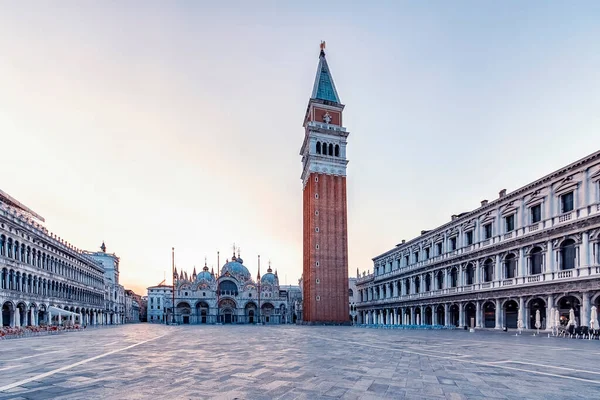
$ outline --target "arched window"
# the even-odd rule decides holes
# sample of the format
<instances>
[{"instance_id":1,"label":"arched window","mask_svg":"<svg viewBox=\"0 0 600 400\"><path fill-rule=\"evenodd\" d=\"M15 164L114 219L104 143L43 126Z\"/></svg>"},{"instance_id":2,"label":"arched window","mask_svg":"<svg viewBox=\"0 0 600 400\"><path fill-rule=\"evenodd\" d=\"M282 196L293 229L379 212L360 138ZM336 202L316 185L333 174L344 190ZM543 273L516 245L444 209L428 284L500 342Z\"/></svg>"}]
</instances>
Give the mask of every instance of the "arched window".
<instances>
[{"instance_id":1,"label":"arched window","mask_svg":"<svg viewBox=\"0 0 600 400\"><path fill-rule=\"evenodd\" d=\"M406 277L404 286L405 288L405 294L410 294L411 292L410 279Z\"/></svg>"},{"instance_id":2,"label":"arched window","mask_svg":"<svg viewBox=\"0 0 600 400\"><path fill-rule=\"evenodd\" d=\"M238 292L237 286L234 282L227 280L225 280L219 284L219 290L222 295L226 294L235 295L237 296Z\"/></svg>"},{"instance_id":3,"label":"arched window","mask_svg":"<svg viewBox=\"0 0 600 400\"><path fill-rule=\"evenodd\" d=\"M350 287L349 289L349 297L353 297L354 295L353 291Z\"/></svg>"},{"instance_id":4,"label":"arched window","mask_svg":"<svg viewBox=\"0 0 600 400\"><path fill-rule=\"evenodd\" d=\"M431 291L431 275L428 273L425 277L425 290L426 292Z\"/></svg>"},{"instance_id":5,"label":"arched window","mask_svg":"<svg viewBox=\"0 0 600 400\"><path fill-rule=\"evenodd\" d=\"M421 278L417 277L415 277L415 293L420 293L421 291Z\"/></svg>"},{"instance_id":6,"label":"arched window","mask_svg":"<svg viewBox=\"0 0 600 400\"><path fill-rule=\"evenodd\" d=\"M442 271L438 271L437 276L436 274L437 280L437 288L438 290L443 289L444 277L443 273Z\"/></svg>"},{"instance_id":7,"label":"arched window","mask_svg":"<svg viewBox=\"0 0 600 400\"><path fill-rule=\"evenodd\" d=\"M575 268L575 261L576 253L575 242L571 239L567 239L561 244L560 251L561 270L569 270Z\"/></svg>"},{"instance_id":8,"label":"arched window","mask_svg":"<svg viewBox=\"0 0 600 400\"><path fill-rule=\"evenodd\" d=\"M471 285L474 284L475 278L475 270L473 266L473 264L469 263L466 268L465 274L466 276L466 283L467 285Z\"/></svg>"},{"instance_id":9,"label":"arched window","mask_svg":"<svg viewBox=\"0 0 600 400\"><path fill-rule=\"evenodd\" d=\"M515 255L511 253L505 257L504 266L504 273L505 279L511 279L515 277L516 275L516 269L517 263Z\"/></svg>"},{"instance_id":10,"label":"arched window","mask_svg":"<svg viewBox=\"0 0 600 400\"><path fill-rule=\"evenodd\" d=\"M542 262L544 258L544 254L542 253L542 249L539 247L534 247L531 251L529 258L529 264L531 269L530 274L533 275L542 274Z\"/></svg>"},{"instance_id":11,"label":"arched window","mask_svg":"<svg viewBox=\"0 0 600 400\"><path fill-rule=\"evenodd\" d=\"M335 145L335 154L334 152L335 157L339 157L340 155L340 149L339 145Z\"/></svg>"},{"instance_id":12,"label":"arched window","mask_svg":"<svg viewBox=\"0 0 600 400\"><path fill-rule=\"evenodd\" d=\"M452 268L450 275L450 283L453 288L458 286L458 272L457 268Z\"/></svg>"},{"instance_id":13,"label":"arched window","mask_svg":"<svg viewBox=\"0 0 600 400\"><path fill-rule=\"evenodd\" d=\"M1 256L5 256L5 248L6 238L4 235L0 235L0 254Z\"/></svg>"},{"instance_id":14,"label":"arched window","mask_svg":"<svg viewBox=\"0 0 600 400\"><path fill-rule=\"evenodd\" d=\"M317 154L321 154L321 142L317 142L316 145L316 152Z\"/></svg>"},{"instance_id":15,"label":"arched window","mask_svg":"<svg viewBox=\"0 0 600 400\"><path fill-rule=\"evenodd\" d=\"M484 282L489 282L493 281L494 277L494 261L491 259L487 259L484 264Z\"/></svg>"},{"instance_id":16,"label":"arched window","mask_svg":"<svg viewBox=\"0 0 600 400\"><path fill-rule=\"evenodd\" d=\"M329 146L329 156L333 156L333 144L330 143Z\"/></svg>"}]
</instances>

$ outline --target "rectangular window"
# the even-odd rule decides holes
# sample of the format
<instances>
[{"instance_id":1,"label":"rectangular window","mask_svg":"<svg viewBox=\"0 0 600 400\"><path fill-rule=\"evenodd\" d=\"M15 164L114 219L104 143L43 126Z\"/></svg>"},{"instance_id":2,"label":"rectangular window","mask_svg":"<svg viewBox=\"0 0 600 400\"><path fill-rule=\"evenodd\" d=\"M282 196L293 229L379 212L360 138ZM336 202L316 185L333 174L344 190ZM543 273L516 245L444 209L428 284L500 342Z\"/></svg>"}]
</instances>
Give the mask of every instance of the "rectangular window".
<instances>
[{"instance_id":1,"label":"rectangular window","mask_svg":"<svg viewBox=\"0 0 600 400\"><path fill-rule=\"evenodd\" d=\"M561 196L561 213L566 213L568 212L573 211L574 206L573 205L573 192L571 192L565 194Z\"/></svg>"},{"instance_id":2,"label":"rectangular window","mask_svg":"<svg viewBox=\"0 0 600 400\"><path fill-rule=\"evenodd\" d=\"M490 239L492 236L492 223L491 223L484 225L484 239Z\"/></svg>"},{"instance_id":3,"label":"rectangular window","mask_svg":"<svg viewBox=\"0 0 600 400\"><path fill-rule=\"evenodd\" d=\"M431 249L427 248L425 250L425 258L426 260L430 258L430 250Z\"/></svg>"},{"instance_id":4,"label":"rectangular window","mask_svg":"<svg viewBox=\"0 0 600 400\"><path fill-rule=\"evenodd\" d=\"M415 263L419 261L419 253L417 250L414 254L414 257Z\"/></svg>"},{"instance_id":5,"label":"rectangular window","mask_svg":"<svg viewBox=\"0 0 600 400\"><path fill-rule=\"evenodd\" d=\"M506 232L510 232L514 230L514 226L515 218L514 214L513 214L506 217L505 218L506 228Z\"/></svg>"},{"instance_id":6,"label":"rectangular window","mask_svg":"<svg viewBox=\"0 0 600 400\"><path fill-rule=\"evenodd\" d=\"M541 204L539 204L530 208L531 219L531 223L537 223L541 221Z\"/></svg>"},{"instance_id":7,"label":"rectangular window","mask_svg":"<svg viewBox=\"0 0 600 400\"><path fill-rule=\"evenodd\" d=\"M473 243L473 231L470 231L466 232L466 245L472 245Z\"/></svg>"},{"instance_id":8,"label":"rectangular window","mask_svg":"<svg viewBox=\"0 0 600 400\"><path fill-rule=\"evenodd\" d=\"M409 256L407 256L409 255L405 256L405 266L408 266L409 264Z\"/></svg>"},{"instance_id":9,"label":"rectangular window","mask_svg":"<svg viewBox=\"0 0 600 400\"><path fill-rule=\"evenodd\" d=\"M451 238L450 239L450 251L452 251L456 250L457 237L453 237Z\"/></svg>"}]
</instances>

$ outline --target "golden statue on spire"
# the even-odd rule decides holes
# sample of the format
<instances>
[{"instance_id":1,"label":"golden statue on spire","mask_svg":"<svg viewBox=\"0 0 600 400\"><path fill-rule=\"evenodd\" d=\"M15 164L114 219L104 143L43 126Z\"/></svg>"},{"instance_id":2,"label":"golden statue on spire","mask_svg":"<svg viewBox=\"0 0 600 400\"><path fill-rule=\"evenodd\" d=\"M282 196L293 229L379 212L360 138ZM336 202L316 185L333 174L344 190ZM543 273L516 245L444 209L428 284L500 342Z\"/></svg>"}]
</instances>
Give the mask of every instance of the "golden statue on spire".
<instances>
[{"instance_id":1,"label":"golden statue on spire","mask_svg":"<svg viewBox=\"0 0 600 400\"><path fill-rule=\"evenodd\" d=\"M325 41L321 41L320 47L321 51L324 51L326 47L326 43Z\"/></svg>"}]
</instances>

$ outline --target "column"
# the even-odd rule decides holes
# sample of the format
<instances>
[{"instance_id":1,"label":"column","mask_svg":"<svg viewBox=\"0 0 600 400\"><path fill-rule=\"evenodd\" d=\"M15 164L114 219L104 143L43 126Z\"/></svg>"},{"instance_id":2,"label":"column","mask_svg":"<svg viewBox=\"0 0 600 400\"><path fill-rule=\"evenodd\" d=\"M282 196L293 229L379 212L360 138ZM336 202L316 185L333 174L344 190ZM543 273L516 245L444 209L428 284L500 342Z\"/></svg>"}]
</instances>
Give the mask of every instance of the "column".
<instances>
[{"instance_id":1,"label":"column","mask_svg":"<svg viewBox=\"0 0 600 400\"><path fill-rule=\"evenodd\" d=\"M438 325L437 316L437 305L433 305L431 306L432 312L432 325Z\"/></svg>"},{"instance_id":2,"label":"column","mask_svg":"<svg viewBox=\"0 0 600 400\"><path fill-rule=\"evenodd\" d=\"M477 301L476 304L476 318L475 325L477 328L481 328L482 326L482 318L481 311L482 313L481 306L481 301Z\"/></svg>"},{"instance_id":3,"label":"column","mask_svg":"<svg viewBox=\"0 0 600 400\"><path fill-rule=\"evenodd\" d=\"M35 311L33 307L31 307L30 310L30 325L32 326L36 326L37 324L35 322Z\"/></svg>"},{"instance_id":4,"label":"column","mask_svg":"<svg viewBox=\"0 0 600 400\"><path fill-rule=\"evenodd\" d=\"M523 319L523 328L525 329L529 329L528 324L529 320L527 317L525 307L525 302L523 296L519 297L519 310L521 311L521 315Z\"/></svg>"},{"instance_id":5,"label":"column","mask_svg":"<svg viewBox=\"0 0 600 400\"><path fill-rule=\"evenodd\" d=\"M550 239L547 243L547 252L546 257L547 267L546 272L554 272L555 270L555 266L554 253L551 240Z\"/></svg>"},{"instance_id":6,"label":"column","mask_svg":"<svg viewBox=\"0 0 600 400\"><path fill-rule=\"evenodd\" d=\"M459 308L459 327L461 327L465 326L464 315L464 308L462 303L460 303L458 304Z\"/></svg>"},{"instance_id":7,"label":"column","mask_svg":"<svg viewBox=\"0 0 600 400\"><path fill-rule=\"evenodd\" d=\"M501 326L501 304L499 299L496 299L495 302L495 329L499 329L503 328Z\"/></svg>"},{"instance_id":8,"label":"column","mask_svg":"<svg viewBox=\"0 0 600 400\"><path fill-rule=\"evenodd\" d=\"M481 281L480 277L481 273L481 264L479 260L476 260L475 263L475 283L480 285Z\"/></svg>"},{"instance_id":9,"label":"column","mask_svg":"<svg viewBox=\"0 0 600 400\"><path fill-rule=\"evenodd\" d=\"M395 280L393 283L392 281L393 291L393 297L398 297L397 284Z\"/></svg>"},{"instance_id":10,"label":"column","mask_svg":"<svg viewBox=\"0 0 600 400\"><path fill-rule=\"evenodd\" d=\"M580 319L578 322L578 326L589 326L590 314L590 299L589 292L583 292L582 295L583 302L580 308Z\"/></svg>"},{"instance_id":11,"label":"column","mask_svg":"<svg viewBox=\"0 0 600 400\"><path fill-rule=\"evenodd\" d=\"M589 233L587 232L583 232L582 235L582 244L580 252L580 260L579 267L585 267L589 266Z\"/></svg>"},{"instance_id":12,"label":"column","mask_svg":"<svg viewBox=\"0 0 600 400\"><path fill-rule=\"evenodd\" d=\"M495 273L494 280L501 280L502 278L502 271L501 264L500 255L496 255L495 258L496 258Z\"/></svg>"},{"instance_id":13,"label":"column","mask_svg":"<svg viewBox=\"0 0 600 400\"><path fill-rule=\"evenodd\" d=\"M444 319L445 317L444 325L448 326L450 325L449 312L449 307L447 303L445 304L444 305Z\"/></svg>"},{"instance_id":14,"label":"column","mask_svg":"<svg viewBox=\"0 0 600 400\"><path fill-rule=\"evenodd\" d=\"M393 313L392 316L393 314L392 323L393 325L397 325L397 313L396 308L393 309Z\"/></svg>"},{"instance_id":15,"label":"column","mask_svg":"<svg viewBox=\"0 0 600 400\"><path fill-rule=\"evenodd\" d=\"M527 274L525 259L524 254L524 249L520 247L519 251L518 266L517 276L522 277L526 276Z\"/></svg>"},{"instance_id":16,"label":"column","mask_svg":"<svg viewBox=\"0 0 600 400\"><path fill-rule=\"evenodd\" d=\"M420 325L426 325L425 320L425 306L420 306Z\"/></svg>"},{"instance_id":17,"label":"column","mask_svg":"<svg viewBox=\"0 0 600 400\"><path fill-rule=\"evenodd\" d=\"M550 330L549 327L554 324L554 315L551 315L551 310L554 306L554 297L551 293L547 298L546 311L546 330Z\"/></svg>"}]
</instances>

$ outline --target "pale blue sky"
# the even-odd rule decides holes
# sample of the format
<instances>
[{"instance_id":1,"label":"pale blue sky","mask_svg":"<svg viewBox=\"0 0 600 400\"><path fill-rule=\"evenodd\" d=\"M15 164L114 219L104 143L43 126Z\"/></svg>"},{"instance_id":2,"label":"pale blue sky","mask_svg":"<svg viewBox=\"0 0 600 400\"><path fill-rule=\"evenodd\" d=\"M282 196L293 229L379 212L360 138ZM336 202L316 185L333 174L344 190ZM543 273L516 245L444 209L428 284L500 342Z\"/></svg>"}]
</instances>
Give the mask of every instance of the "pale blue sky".
<instances>
[{"instance_id":1,"label":"pale blue sky","mask_svg":"<svg viewBox=\"0 0 600 400\"><path fill-rule=\"evenodd\" d=\"M242 247L242 258L255 275L257 254L272 260L283 282L296 283L302 266L301 171L299 151L303 136L302 121L315 74L320 40L327 40L327 56L340 97L346 106L344 123L349 130L348 198L350 271L372 269L371 258L401 241L449 221L450 215L476 208L482 199L494 199L504 187L510 191L598 149L600 94L600 3L596 2L409 2L283 2L112 2L3 2L0 17L0 138L3 166L0 187L47 218L47 227L81 248L96 249L102 240L122 257L122 282L138 290L159 282L170 268L170 248L176 246L178 267L201 268L205 254L214 267L219 248L224 262L234 241Z\"/></svg>"}]
</instances>

